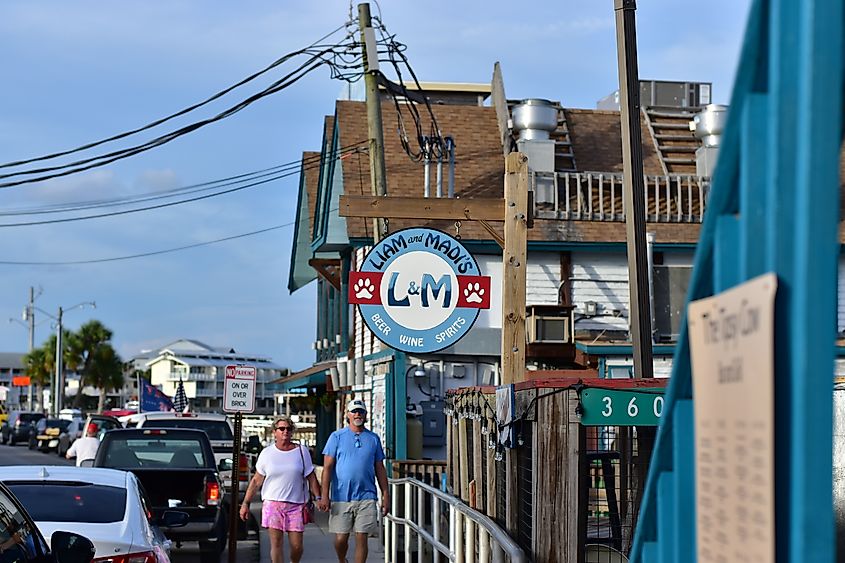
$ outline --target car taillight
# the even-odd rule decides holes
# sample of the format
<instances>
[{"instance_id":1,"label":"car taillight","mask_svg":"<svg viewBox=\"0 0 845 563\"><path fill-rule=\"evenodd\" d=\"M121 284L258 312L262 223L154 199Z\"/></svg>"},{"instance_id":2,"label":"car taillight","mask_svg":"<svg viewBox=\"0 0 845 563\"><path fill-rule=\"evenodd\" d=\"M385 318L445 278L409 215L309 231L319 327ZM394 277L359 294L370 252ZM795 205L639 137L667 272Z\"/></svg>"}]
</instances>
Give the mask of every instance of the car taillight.
<instances>
[{"instance_id":1,"label":"car taillight","mask_svg":"<svg viewBox=\"0 0 845 563\"><path fill-rule=\"evenodd\" d=\"M206 481L205 488L205 497L207 506L215 506L219 504L220 500L220 487L219 483L215 480Z\"/></svg>"},{"instance_id":2,"label":"car taillight","mask_svg":"<svg viewBox=\"0 0 845 563\"><path fill-rule=\"evenodd\" d=\"M156 563L157 561L156 555L154 551L146 551L120 555L116 555L93 559L91 563Z\"/></svg>"},{"instance_id":3,"label":"car taillight","mask_svg":"<svg viewBox=\"0 0 845 563\"><path fill-rule=\"evenodd\" d=\"M240 454L239 463L239 481L248 481L248 457L244 454Z\"/></svg>"}]
</instances>

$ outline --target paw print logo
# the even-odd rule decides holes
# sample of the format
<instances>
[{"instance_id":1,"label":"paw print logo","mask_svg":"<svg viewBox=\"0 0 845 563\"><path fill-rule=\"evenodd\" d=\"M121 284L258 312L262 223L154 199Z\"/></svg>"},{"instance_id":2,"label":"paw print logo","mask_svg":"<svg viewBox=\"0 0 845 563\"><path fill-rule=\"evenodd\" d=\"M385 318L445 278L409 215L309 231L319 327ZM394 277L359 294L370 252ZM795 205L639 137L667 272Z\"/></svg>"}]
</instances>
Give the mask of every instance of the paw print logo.
<instances>
[{"instance_id":1,"label":"paw print logo","mask_svg":"<svg viewBox=\"0 0 845 563\"><path fill-rule=\"evenodd\" d=\"M361 299L372 299L375 289L371 281L367 278L361 278L354 284L353 288L356 298Z\"/></svg>"},{"instance_id":2,"label":"paw print logo","mask_svg":"<svg viewBox=\"0 0 845 563\"><path fill-rule=\"evenodd\" d=\"M470 283L464 290L464 294L467 303L481 303L485 290L481 287L479 283Z\"/></svg>"}]
</instances>

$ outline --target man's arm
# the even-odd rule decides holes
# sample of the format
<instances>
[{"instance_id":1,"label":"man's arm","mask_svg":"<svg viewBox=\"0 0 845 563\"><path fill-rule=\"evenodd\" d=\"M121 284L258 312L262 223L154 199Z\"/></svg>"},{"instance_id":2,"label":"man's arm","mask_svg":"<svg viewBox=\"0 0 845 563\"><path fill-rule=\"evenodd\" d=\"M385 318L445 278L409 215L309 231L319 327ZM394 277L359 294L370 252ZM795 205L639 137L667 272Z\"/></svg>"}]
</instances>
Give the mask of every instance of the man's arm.
<instances>
[{"instance_id":1,"label":"man's arm","mask_svg":"<svg viewBox=\"0 0 845 563\"><path fill-rule=\"evenodd\" d=\"M390 510L390 498L387 474L383 461L375 461L375 473L379 487L382 493L382 514L387 515Z\"/></svg>"},{"instance_id":2,"label":"man's arm","mask_svg":"<svg viewBox=\"0 0 845 563\"><path fill-rule=\"evenodd\" d=\"M76 451L77 441L76 442L75 440L66 453L66 458L69 459L76 457L77 453Z\"/></svg>"},{"instance_id":3,"label":"man's arm","mask_svg":"<svg viewBox=\"0 0 845 563\"><path fill-rule=\"evenodd\" d=\"M329 510L331 505L330 492L330 486L336 459L332 456L324 455L321 488L321 498L318 502L318 509L325 511Z\"/></svg>"}]
</instances>

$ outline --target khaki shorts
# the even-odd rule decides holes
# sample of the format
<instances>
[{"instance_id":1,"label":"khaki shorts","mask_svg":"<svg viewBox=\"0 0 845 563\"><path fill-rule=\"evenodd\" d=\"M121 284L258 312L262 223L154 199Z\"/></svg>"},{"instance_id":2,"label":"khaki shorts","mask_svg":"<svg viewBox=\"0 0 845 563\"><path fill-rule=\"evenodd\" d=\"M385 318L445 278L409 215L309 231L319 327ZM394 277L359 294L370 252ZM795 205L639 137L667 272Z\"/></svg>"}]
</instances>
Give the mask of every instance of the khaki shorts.
<instances>
[{"instance_id":1,"label":"khaki shorts","mask_svg":"<svg viewBox=\"0 0 845 563\"><path fill-rule=\"evenodd\" d=\"M380 527L377 500L362 500L347 502L332 502L329 519L329 531L336 534L361 533L372 535L377 535Z\"/></svg>"}]
</instances>

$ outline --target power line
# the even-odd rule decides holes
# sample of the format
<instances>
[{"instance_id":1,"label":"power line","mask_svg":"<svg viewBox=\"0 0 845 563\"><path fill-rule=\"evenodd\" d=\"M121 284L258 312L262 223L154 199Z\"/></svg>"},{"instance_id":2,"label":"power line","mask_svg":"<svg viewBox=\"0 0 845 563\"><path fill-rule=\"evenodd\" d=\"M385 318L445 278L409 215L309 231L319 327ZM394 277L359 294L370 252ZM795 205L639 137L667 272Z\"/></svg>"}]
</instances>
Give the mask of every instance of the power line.
<instances>
[{"instance_id":1,"label":"power line","mask_svg":"<svg viewBox=\"0 0 845 563\"><path fill-rule=\"evenodd\" d=\"M265 74L288 60L313 48L342 29L350 27L349 21L318 39L307 47L303 49L289 53L278 59L263 69L214 94L202 101L140 127L71 149L27 159L0 164L0 169L14 167L57 158L90 149L111 142L125 138L158 126L202 107L216 100Z\"/></svg>"},{"instance_id":2,"label":"power line","mask_svg":"<svg viewBox=\"0 0 845 563\"><path fill-rule=\"evenodd\" d=\"M311 169L320 162L321 155L314 156L254 171L219 179L140 195L126 196L108 199L103 199L36 207L14 209L7 211L0 211L0 216L20 216L62 213L105 207L112 207L148 201L171 198L176 196L216 189L270 176L278 173ZM342 148L336 152L340 156L358 151L366 141L361 141Z\"/></svg>"},{"instance_id":3,"label":"power line","mask_svg":"<svg viewBox=\"0 0 845 563\"><path fill-rule=\"evenodd\" d=\"M299 224L299 220L294 221L258 230L222 238L173 248L130 255L116 257L97 259L69 261L8 261L0 260L0 265L41 266L82 265L121 261L170 253L206 246L223 242L247 237L257 235L295 225ZM331 208L330 212L337 211L339 208Z\"/></svg>"}]
</instances>

